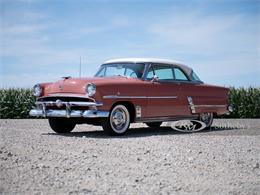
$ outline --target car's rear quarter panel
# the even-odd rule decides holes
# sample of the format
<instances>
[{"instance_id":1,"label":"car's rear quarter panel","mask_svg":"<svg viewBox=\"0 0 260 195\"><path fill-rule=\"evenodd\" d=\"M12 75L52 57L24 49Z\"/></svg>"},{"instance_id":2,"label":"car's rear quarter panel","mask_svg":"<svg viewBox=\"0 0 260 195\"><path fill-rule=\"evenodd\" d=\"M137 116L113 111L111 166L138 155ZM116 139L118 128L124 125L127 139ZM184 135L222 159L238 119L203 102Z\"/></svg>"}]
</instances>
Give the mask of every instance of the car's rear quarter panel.
<instances>
[{"instance_id":1,"label":"car's rear quarter panel","mask_svg":"<svg viewBox=\"0 0 260 195\"><path fill-rule=\"evenodd\" d=\"M202 113L209 112L219 114L219 115L227 113L228 101L228 94L229 90L228 88L210 85L204 84L185 84L183 88L184 94L183 98L188 97L188 96L192 97L193 103L196 107L196 113Z\"/></svg>"}]
</instances>

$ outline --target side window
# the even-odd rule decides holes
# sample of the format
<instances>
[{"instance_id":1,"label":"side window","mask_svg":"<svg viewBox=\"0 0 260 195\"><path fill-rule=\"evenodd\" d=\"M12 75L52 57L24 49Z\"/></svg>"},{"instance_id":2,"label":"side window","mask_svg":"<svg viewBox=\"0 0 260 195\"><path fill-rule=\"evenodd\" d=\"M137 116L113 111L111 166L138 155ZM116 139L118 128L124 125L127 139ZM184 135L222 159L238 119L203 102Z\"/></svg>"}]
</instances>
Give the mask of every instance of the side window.
<instances>
[{"instance_id":1,"label":"side window","mask_svg":"<svg viewBox=\"0 0 260 195\"><path fill-rule=\"evenodd\" d=\"M147 79L150 80L152 79L154 75L153 68L151 66L150 68L147 75Z\"/></svg>"},{"instance_id":2,"label":"side window","mask_svg":"<svg viewBox=\"0 0 260 195\"><path fill-rule=\"evenodd\" d=\"M153 77L155 75L159 77L159 80L173 80L174 78L172 66L162 65L154 65L151 67L150 68L148 72L147 79L151 80Z\"/></svg>"},{"instance_id":3,"label":"side window","mask_svg":"<svg viewBox=\"0 0 260 195\"><path fill-rule=\"evenodd\" d=\"M188 79L184 73L183 72L183 71L178 68L174 68L175 79L177 80L188 81Z\"/></svg>"}]
</instances>

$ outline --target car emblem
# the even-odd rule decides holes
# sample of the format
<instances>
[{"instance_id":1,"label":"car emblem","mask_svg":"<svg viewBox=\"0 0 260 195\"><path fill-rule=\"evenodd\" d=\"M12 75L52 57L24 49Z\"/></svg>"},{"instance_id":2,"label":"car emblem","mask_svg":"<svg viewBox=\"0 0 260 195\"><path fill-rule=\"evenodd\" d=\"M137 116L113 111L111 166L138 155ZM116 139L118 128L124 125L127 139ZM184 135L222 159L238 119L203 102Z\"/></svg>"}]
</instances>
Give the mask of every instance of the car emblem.
<instances>
[{"instance_id":1,"label":"car emblem","mask_svg":"<svg viewBox=\"0 0 260 195\"><path fill-rule=\"evenodd\" d=\"M206 124L204 122L196 120L180 120L170 123L170 125L173 129L178 131L191 133L192 132L200 131L206 128Z\"/></svg>"},{"instance_id":2,"label":"car emblem","mask_svg":"<svg viewBox=\"0 0 260 195\"><path fill-rule=\"evenodd\" d=\"M64 85L59 85L59 90L61 90L62 91L64 87L62 86Z\"/></svg>"},{"instance_id":3,"label":"car emblem","mask_svg":"<svg viewBox=\"0 0 260 195\"><path fill-rule=\"evenodd\" d=\"M61 108L63 104L63 102L59 99L57 99L56 102L55 102L57 107Z\"/></svg>"}]
</instances>

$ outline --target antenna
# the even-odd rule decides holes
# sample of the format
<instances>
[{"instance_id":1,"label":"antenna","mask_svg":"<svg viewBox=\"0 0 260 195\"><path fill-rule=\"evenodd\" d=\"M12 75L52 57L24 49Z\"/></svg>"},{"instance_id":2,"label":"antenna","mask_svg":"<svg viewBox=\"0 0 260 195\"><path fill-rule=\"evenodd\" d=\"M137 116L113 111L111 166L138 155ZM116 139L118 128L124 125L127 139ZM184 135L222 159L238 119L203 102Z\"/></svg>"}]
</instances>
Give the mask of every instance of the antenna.
<instances>
[{"instance_id":1,"label":"antenna","mask_svg":"<svg viewBox=\"0 0 260 195\"><path fill-rule=\"evenodd\" d=\"M79 76L81 79L81 57L80 55L80 59L79 72Z\"/></svg>"}]
</instances>

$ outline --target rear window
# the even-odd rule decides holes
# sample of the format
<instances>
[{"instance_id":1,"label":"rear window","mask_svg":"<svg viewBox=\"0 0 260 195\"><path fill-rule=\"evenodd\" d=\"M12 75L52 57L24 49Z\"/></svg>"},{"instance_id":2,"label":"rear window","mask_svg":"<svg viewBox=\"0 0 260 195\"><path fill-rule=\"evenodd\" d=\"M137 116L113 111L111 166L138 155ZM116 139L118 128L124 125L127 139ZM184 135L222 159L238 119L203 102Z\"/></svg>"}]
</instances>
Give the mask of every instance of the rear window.
<instances>
[{"instance_id":1,"label":"rear window","mask_svg":"<svg viewBox=\"0 0 260 195\"><path fill-rule=\"evenodd\" d=\"M201 82L200 78L196 75L194 71L192 71L192 75L191 73L192 79L193 81L197 81Z\"/></svg>"},{"instance_id":2,"label":"rear window","mask_svg":"<svg viewBox=\"0 0 260 195\"><path fill-rule=\"evenodd\" d=\"M183 70L182 72L179 68L174 68L175 79L178 80L185 81L189 80L188 79L184 73L183 74Z\"/></svg>"}]
</instances>

